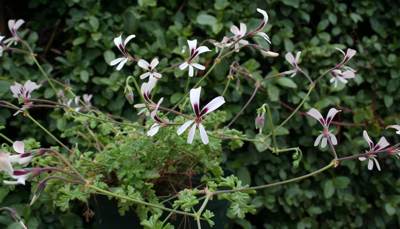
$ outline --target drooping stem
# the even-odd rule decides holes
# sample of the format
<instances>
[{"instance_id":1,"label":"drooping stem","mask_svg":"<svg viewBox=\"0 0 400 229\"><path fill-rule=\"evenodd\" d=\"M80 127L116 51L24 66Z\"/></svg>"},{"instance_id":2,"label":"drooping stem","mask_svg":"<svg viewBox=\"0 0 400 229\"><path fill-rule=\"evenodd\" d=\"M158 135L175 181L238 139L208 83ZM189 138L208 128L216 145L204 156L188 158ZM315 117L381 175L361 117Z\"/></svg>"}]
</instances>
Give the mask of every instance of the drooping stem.
<instances>
[{"instance_id":1,"label":"drooping stem","mask_svg":"<svg viewBox=\"0 0 400 229\"><path fill-rule=\"evenodd\" d=\"M92 185L88 184L90 185L85 186L96 191L97 193L109 196L115 197L121 199L127 200L135 203L159 209L166 211L171 212L178 214L194 217L195 219L196 215L193 213L191 213L178 210L165 207L161 205L156 204L147 202L142 200L136 199L126 196L120 195L116 193L111 192L100 188L96 186Z\"/></svg>"}]
</instances>

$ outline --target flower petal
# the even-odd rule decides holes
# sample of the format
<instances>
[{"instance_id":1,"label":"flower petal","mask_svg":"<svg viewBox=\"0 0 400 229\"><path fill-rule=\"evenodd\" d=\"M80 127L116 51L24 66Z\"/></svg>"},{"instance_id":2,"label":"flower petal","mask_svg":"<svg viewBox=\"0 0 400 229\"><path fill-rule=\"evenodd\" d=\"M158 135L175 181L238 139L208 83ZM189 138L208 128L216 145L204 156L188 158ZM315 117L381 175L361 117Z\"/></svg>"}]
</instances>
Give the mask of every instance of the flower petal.
<instances>
[{"instance_id":1,"label":"flower petal","mask_svg":"<svg viewBox=\"0 0 400 229\"><path fill-rule=\"evenodd\" d=\"M22 19L18 19L20 20L17 20L14 26L13 26L15 31L19 29L22 24L24 24L25 21Z\"/></svg>"},{"instance_id":2,"label":"flower petal","mask_svg":"<svg viewBox=\"0 0 400 229\"><path fill-rule=\"evenodd\" d=\"M150 64L150 66L153 70L159 63L159 62L158 58L153 58Z\"/></svg>"},{"instance_id":3,"label":"flower petal","mask_svg":"<svg viewBox=\"0 0 400 229\"><path fill-rule=\"evenodd\" d=\"M197 63L192 63L192 65L193 67L198 69L201 70L205 70L205 66L202 65Z\"/></svg>"},{"instance_id":4,"label":"flower petal","mask_svg":"<svg viewBox=\"0 0 400 229\"><path fill-rule=\"evenodd\" d=\"M190 53L192 54L192 50L195 50L197 46L197 41L196 39L194 40L187 40L187 41L189 48Z\"/></svg>"},{"instance_id":5,"label":"flower petal","mask_svg":"<svg viewBox=\"0 0 400 229\"><path fill-rule=\"evenodd\" d=\"M158 133L160 126L158 123L154 123L150 128L151 129L147 132L147 136L151 136L151 137Z\"/></svg>"},{"instance_id":6,"label":"flower petal","mask_svg":"<svg viewBox=\"0 0 400 229\"><path fill-rule=\"evenodd\" d=\"M381 172L381 168L378 160L376 160L378 159L374 157L369 160L371 160L372 159L375 163L375 165L379 172L380 170Z\"/></svg>"},{"instance_id":7,"label":"flower petal","mask_svg":"<svg viewBox=\"0 0 400 229\"><path fill-rule=\"evenodd\" d=\"M199 117L201 112L200 111L200 101L201 87L199 87L190 90L190 100L192 107L193 110L197 117Z\"/></svg>"},{"instance_id":8,"label":"flower petal","mask_svg":"<svg viewBox=\"0 0 400 229\"><path fill-rule=\"evenodd\" d=\"M329 126L335 116L338 112L341 112L341 110L338 110L334 108L331 108L328 112L327 116L326 117L325 121L326 126Z\"/></svg>"},{"instance_id":9,"label":"flower petal","mask_svg":"<svg viewBox=\"0 0 400 229\"><path fill-rule=\"evenodd\" d=\"M142 74L138 77L143 80L144 79L148 77L151 73L150 72L146 72Z\"/></svg>"},{"instance_id":10,"label":"flower petal","mask_svg":"<svg viewBox=\"0 0 400 229\"><path fill-rule=\"evenodd\" d=\"M136 37L133 33L132 35L130 35L126 38L124 42L124 46L126 46L130 40Z\"/></svg>"},{"instance_id":11,"label":"flower petal","mask_svg":"<svg viewBox=\"0 0 400 229\"><path fill-rule=\"evenodd\" d=\"M240 31L238 27L234 25L232 25L230 29L231 32L235 35L239 35L240 33Z\"/></svg>"},{"instance_id":12,"label":"flower petal","mask_svg":"<svg viewBox=\"0 0 400 229\"><path fill-rule=\"evenodd\" d=\"M116 47L120 48L120 47L122 44L122 35L119 36L113 39L113 41Z\"/></svg>"},{"instance_id":13,"label":"flower petal","mask_svg":"<svg viewBox=\"0 0 400 229\"><path fill-rule=\"evenodd\" d=\"M0 152L0 171L4 171L8 173L10 176L13 172L13 170L9 157L10 156L6 153Z\"/></svg>"},{"instance_id":14,"label":"flower petal","mask_svg":"<svg viewBox=\"0 0 400 229\"><path fill-rule=\"evenodd\" d=\"M138 66L142 68L142 69L149 70L150 65L146 60L142 59L141 58L138 62Z\"/></svg>"},{"instance_id":15,"label":"flower petal","mask_svg":"<svg viewBox=\"0 0 400 229\"><path fill-rule=\"evenodd\" d=\"M192 120L188 120L190 121L187 121L182 125L178 128L177 133L179 135L181 135L189 126L193 124L194 121Z\"/></svg>"},{"instance_id":16,"label":"flower petal","mask_svg":"<svg viewBox=\"0 0 400 229\"><path fill-rule=\"evenodd\" d=\"M201 46L197 48L197 55L202 54L202 53L211 51L208 47L204 46Z\"/></svg>"},{"instance_id":17,"label":"flower petal","mask_svg":"<svg viewBox=\"0 0 400 229\"><path fill-rule=\"evenodd\" d=\"M374 148L375 151L381 150L385 148L391 144L386 140L386 138L385 137L381 137L380 139Z\"/></svg>"},{"instance_id":18,"label":"flower petal","mask_svg":"<svg viewBox=\"0 0 400 229\"><path fill-rule=\"evenodd\" d=\"M203 143L204 144L208 144L209 142L208 136L206 131L203 125L200 123L198 127L199 127L200 135L201 139Z\"/></svg>"},{"instance_id":19,"label":"flower petal","mask_svg":"<svg viewBox=\"0 0 400 229\"><path fill-rule=\"evenodd\" d=\"M307 113L307 114L315 119L321 123L321 125L323 125L324 127L325 121L322 116L320 112L314 108L311 108Z\"/></svg>"},{"instance_id":20,"label":"flower petal","mask_svg":"<svg viewBox=\"0 0 400 229\"><path fill-rule=\"evenodd\" d=\"M116 70L119 70L117 71L121 70L128 60L128 58L123 58L123 60L121 60L121 61L116 68Z\"/></svg>"},{"instance_id":21,"label":"flower petal","mask_svg":"<svg viewBox=\"0 0 400 229\"><path fill-rule=\"evenodd\" d=\"M368 170L372 170L373 168L374 163L372 159L370 158L369 157L368 164Z\"/></svg>"},{"instance_id":22,"label":"flower petal","mask_svg":"<svg viewBox=\"0 0 400 229\"><path fill-rule=\"evenodd\" d=\"M327 138L325 137L323 137L321 143L321 148L325 148L327 145Z\"/></svg>"},{"instance_id":23,"label":"flower petal","mask_svg":"<svg viewBox=\"0 0 400 229\"><path fill-rule=\"evenodd\" d=\"M16 141L13 143L13 147L14 151L20 154L21 154L25 153L24 148L24 142L20 141Z\"/></svg>"},{"instance_id":24,"label":"flower petal","mask_svg":"<svg viewBox=\"0 0 400 229\"><path fill-rule=\"evenodd\" d=\"M390 125L385 128L392 128L396 130L396 134L400 134L400 125Z\"/></svg>"},{"instance_id":25,"label":"flower petal","mask_svg":"<svg viewBox=\"0 0 400 229\"><path fill-rule=\"evenodd\" d=\"M314 146L318 146L319 145L321 140L323 136L323 134L322 134L318 135L318 136L315 141L314 144Z\"/></svg>"},{"instance_id":26,"label":"flower petal","mask_svg":"<svg viewBox=\"0 0 400 229\"><path fill-rule=\"evenodd\" d=\"M225 103L225 99L221 96L218 96L209 102L201 111L201 115L203 116L217 109Z\"/></svg>"},{"instance_id":27,"label":"flower petal","mask_svg":"<svg viewBox=\"0 0 400 229\"><path fill-rule=\"evenodd\" d=\"M183 70L187 68L188 67L188 63L186 62L183 63L179 65L179 69Z\"/></svg>"},{"instance_id":28,"label":"flower petal","mask_svg":"<svg viewBox=\"0 0 400 229\"><path fill-rule=\"evenodd\" d=\"M120 57L122 58L117 58L111 61L110 64L112 66L116 65L121 62L121 61L125 59L124 57Z\"/></svg>"},{"instance_id":29,"label":"flower petal","mask_svg":"<svg viewBox=\"0 0 400 229\"><path fill-rule=\"evenodd\" d=\"M188 66L189 70L189 77L193 77L194 75L194 69L192 65L190 65Z\"/></svg>"},{"instance_id":30,"label":"flower petal","mask_svg":"<svg viewBox=\"0 0 400 229\"><path fill-rule=\"evenodd\" d=\"M190 130L188 136L187 143L192 144L193 140L195 135L196 125L193 125Z\"/></svg>"},{"instance_id":31,"label":"flower petal","mask_svg":"<svg viewBox=\"0 0 400 229\"><path fill-rule=\"evenodd\" d=\"M285 58L288 63L293 66L295 66L295 58L291 52L289 52L285 54Z\"/></svg>"},{"instance_id":32,"label":"flower petal","mask_svg":"<svg viewBox=\"0 0 400 229\"><path fill-rule=\"evenodd\" d=\"M364 130L363 133L363 137L368 144L371 150L374 146L374 144L370 138L366 130Z\"/></svg>"}]
</instances>

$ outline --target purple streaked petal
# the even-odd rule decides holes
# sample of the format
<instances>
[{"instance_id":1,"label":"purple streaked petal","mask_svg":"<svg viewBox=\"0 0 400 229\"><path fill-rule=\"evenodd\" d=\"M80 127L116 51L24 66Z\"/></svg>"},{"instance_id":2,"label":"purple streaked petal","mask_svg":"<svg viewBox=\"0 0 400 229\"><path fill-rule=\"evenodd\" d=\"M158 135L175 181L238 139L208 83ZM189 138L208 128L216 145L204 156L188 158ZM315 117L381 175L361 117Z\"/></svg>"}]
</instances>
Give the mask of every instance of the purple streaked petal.
<instances>
[{"instance_id":1,"label":"purple streaked petal","mask_svg":"<svg viewBox=\"0 0 400 229\"><path fill-rule=\"evenodd\" d=\"M385 137L381 137L377 144L375 145L374 150L375 151L381 150L384 149L390 145L390 144L386 139Z\"/></svg>"},{"instance_id":2,"label":"purple streaked petal","mask_svg":"<svg viewBox=\"0 0 400 229\"><path fill-rule=\"evenodd\" d=\"M199 88L191 89L190 92L190 100L192 107L193 111L195 112L196 116L200 116L200 101L201 87L197 87Z\"/></svg>"},{"instance_id":3,"label":"purple streaked petal","mask_svg":"<svg viewBox=\"0 0 400 229\"><path fill-rule=\"evenodd\" d=\"M331 108L328 112L328 113L325 120L326 120L326 126L329 126L332 121L337 113L342 111L340 110L338 110L334 108Z\"/></svg>"},{"instance_id":4,"label":"purple streaked petal","mask_svg":"<svg viewBox=\"0 0 400 229\"><path fill-rule=\"evenodd\" d=\"M307 114L315 119L321 123L321 125L325 126L323 125L325 125L325 121L320 112L314 108L311 108L307 113Z\"/></svg>"},{"instance_id":5,"label":"purple streaked petal","mask_svg":"<svg viewBox=\"0 0 400 229\"><path fill-rule=\"evenodd\" d=\"M201 116L203 116L217 109L225 103L225 101L223 97L222 96L218 96L208 103L201 111Z\"/></svg>"},{"instance_id":6,"label":"purple streaked petal","mask_svg":"<svg viewBox=\"0 0 400 229\"><path fill-rule=\"evenodd\" d=\"M188 45L190 52L190 54L192 54L192 50L195 50L197 46L197 41L196 39L194 40L187 40Z\"/></svg>"}]
</instances>

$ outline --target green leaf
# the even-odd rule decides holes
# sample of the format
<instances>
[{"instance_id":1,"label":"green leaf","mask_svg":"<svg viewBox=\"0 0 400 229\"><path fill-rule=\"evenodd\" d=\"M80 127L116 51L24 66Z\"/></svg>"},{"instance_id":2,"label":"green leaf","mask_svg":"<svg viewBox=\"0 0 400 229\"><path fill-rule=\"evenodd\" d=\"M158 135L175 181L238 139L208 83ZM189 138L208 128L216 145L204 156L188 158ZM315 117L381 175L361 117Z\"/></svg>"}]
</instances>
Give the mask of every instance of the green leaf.
<instances>
[{"instance_id":1,"label":"green leaf","mask_svg":"<svg viewBox=\"0 0 400 229\"><path fill-rule=\"evenodd\" d=\"M348 186L351 182L351 180L347 177L343 176L339 176L334 179L334 181L335 187L341 189L347 188Z\"/></svg>"},{"instance_id":2,"label":"green leaf","mask_svg":"<svg viewBox=\"0 0 400 229\"><path fill-rule=\"evenodd\" d=\"M297 88L297 86L295 82L291 79L286 77L281 77L283 78L278 78L276 81L278 84L284 87L291 88Z\"/></svg>"},{"instance_id":3,"label":"green leaf","mask_svg":"<svg viewBox=\"0 0 400 229\"><path fill-rule=\"evenodd\" d=\"M222 26L217 20L214 16L205 13L201 13L197 16L196 20L198 24L202 25L206 25L212 28L212 30L214 33L218 33L222 28Z\"/></svg>"},{"instance_id":4,"label":"green leaf","mask_svg":"<svg viewBox=\"0 0 400 229\"><path fill-rule=\"evenodd\" d=\"M393 97L388 95L385 95L384 98L384 103L387 108L389 108L393 103Z\"/></svg>"},{"instance_id":5,"label":"green leaf","mask_svg":"<svg viewBox=\"0 0 400 229\"><path fill-rule=\"evenodd\" d=\"M386 211L388 215L393 215L396 213L396 209L395 206L394 208L392 204L388 203L387 202L384 206L385 210Z\"/></svg>"},{"instance_id":6,"label":"green leaf","mask_svg":"<svg viewBox=\"0 0 400 229\"><path fill-rule=\"evenodd\" d=\"M298 0L282 0L282 1L285 5L290 6L294 8L298 8L299 6L300 1Z\"/></svg>"},{"instance_id":7,"label":"green leaf","mask_svg":"<svg viewBox=\"0 0 400 229\"><path fill-rule=\"evenodd\" d=\"M335 188L333 183L332 180L329 180L325 181L325 182L323 186L324 197L328 199L328 198L332 197L335 191Z\"/></svg>"},{"instance_id":8,"label":"green leaf","mask_svg":"<svg viewBox=\"0 0 400 229\"><path fill-rule=\"evenodd\" d=\"M214 8L217 10L222 10L226 8L229 4L228 0L216 0L214 4Z\"/></svg>"},{"instance_id":9,"label":"green leaf","mask_svg":"<svg viewBox=\"0 0 400 229\"><path fill-rule=\"evenodd\" d=\"M138 4L141 6L148 6L153 7L157 6L157 1L155 0L138 0Z\"/></svg>"},{"instance_id":10,"label":"green leaf","mask_svg":"<svg viewBox=\"0 0 400 229\"><path fill-rule=\"evenodd\" d=\"M275 102L279 100L280 91L279 88L271 84L268 84L267 87L267 92L269 97L271 101Z\"/></svg>"}]
</instances>

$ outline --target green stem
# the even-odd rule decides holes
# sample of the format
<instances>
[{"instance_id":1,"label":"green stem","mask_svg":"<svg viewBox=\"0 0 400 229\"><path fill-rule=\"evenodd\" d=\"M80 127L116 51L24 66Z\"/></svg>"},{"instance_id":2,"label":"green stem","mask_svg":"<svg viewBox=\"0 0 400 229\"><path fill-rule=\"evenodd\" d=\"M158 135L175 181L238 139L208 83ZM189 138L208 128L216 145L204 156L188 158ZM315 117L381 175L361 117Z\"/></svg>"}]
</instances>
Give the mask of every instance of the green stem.
<instances>
[{"instance_id":1,"label":"green stem","mask_svg":"<svg viewBox=\"0 0 400 229\"><path fill-rule=\"evenodd\" d=\"M3 138L11 144L13 144L13 141L9 138L3 134L1 133L0 132L0 137L2 137Z\"/></svg>"},{"instance_id":2,"label":"green stem","mask_svg":"<svg viewBox=\"0 0 400 229\"><path fill-rule=\"evenodd\" d=\"M23 41L21 41L24 46L28 49L33 60L35 64L38 68L41 73L46 79L53 90L55 94L57 94L57 90L54 85L47 73L44 70L38 61L35 54L30 46L27 42Z\"/></svg>"},{"instance_id":3,"label":"green stem","mask_svg":"<svg viewBox=\"0 0 400 229\"><path fill-rule=\"evenodd\" d=\"M332 160L329 164L317 170L302 176L297 177L273 183L262 185L250 187L241 188L228 190L221 190L213 192L212 194L215 195L219 194L236 192L241 191L241 192L246 191L256 190L268 188L276 186L290 183L295 182L314 176L327 170L335 166L337 162L337 160Z\"/></svg>"},{"instance_id":4,"label":"green stem","mask_svg":"<svg viewBox=\"0 0 400 229\"><path fill-rule=\"evenodd\" d=\"M39 127L45 132L54 140L64 148L68 151L72 153L72 151L56 137L48 130L42 125L34 118L28 113L26 111L25 115Z\"/></svg>"},{"instance_id":5,"label":"green stem","mask_svg":"<svg viewBox=\"0 0 400 229\"><path fill-rule=\"evenodd\" d=\"M303 105L305 102L309 97L309 96L315 87L315 83L311 83L313 84L310 84L309 89L307 93L302 100L292 112L288 117L275 128L272 130L274 131L284 126L298 111ZM272 134L272 132L265 136L268 137L272 135Z\"/></svg>"},{"instance_id":6,"label":"green stem","mask_svg":"<svg viewBox=\"0 0 400 229\"><path fill-rule=\"evenodd\" d=\"M127 196L120 195L116 193L111 192L89 184L89 185L85 186L96 191L101 194L109 196L112 196L121 199L127 200L135 203L159 209L166 211L176 213L174 214L179 214L189 216L196 218L196 216L194 213L190 213L165 207L160 205L151 203L137 199L132 198Z\"/></svg>"}]
</instances>

